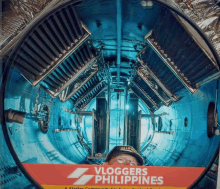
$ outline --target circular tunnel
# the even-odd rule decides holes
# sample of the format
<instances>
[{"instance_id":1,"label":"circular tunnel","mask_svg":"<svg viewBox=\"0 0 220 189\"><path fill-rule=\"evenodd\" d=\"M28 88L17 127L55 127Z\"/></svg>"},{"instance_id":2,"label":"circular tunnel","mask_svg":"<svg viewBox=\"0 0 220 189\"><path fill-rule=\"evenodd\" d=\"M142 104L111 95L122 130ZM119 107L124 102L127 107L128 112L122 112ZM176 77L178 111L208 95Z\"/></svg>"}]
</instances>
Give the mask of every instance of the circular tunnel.
<instances>
[{"instance_id":1,"label":"circular tunnel","mask_svg":"<svg viewBox=\"0 0 220 189\"><path fill-rule=\"evenodd\" d=\"M44 15L34 22L32 26L19 41L5 61L5 71L1 86L2 99L4 114L2 112L2 126L6 141L12 154L17 162L28 163L63 164L102 164L105 156L115 145L133 145L143 157L147 166L207 167L216 152L219 144L218 128L219 92L218 94L219 62L217 54L205 36L195 25L190 25L189 20L177 14L174 10L170 11L168 5L164 5L159 1L153 1L153 6L146 7L143 2L130 0L122 1L96 1L81 2L65 2L57 5ZM93 127L98 128L93 132Z\"/></svg>"}]
</instances>

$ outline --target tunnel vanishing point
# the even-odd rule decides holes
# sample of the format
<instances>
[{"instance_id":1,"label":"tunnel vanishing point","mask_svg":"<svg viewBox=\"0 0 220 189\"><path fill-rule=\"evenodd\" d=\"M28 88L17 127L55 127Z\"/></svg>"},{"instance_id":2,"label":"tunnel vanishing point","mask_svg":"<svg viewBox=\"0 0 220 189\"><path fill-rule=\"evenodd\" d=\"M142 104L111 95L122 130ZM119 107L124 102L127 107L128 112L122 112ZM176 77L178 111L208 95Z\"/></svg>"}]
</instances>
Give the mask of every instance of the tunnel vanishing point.
<instances>
[{"instance_id":1,"label":"tunnel vanishing point","mask_svg":"<svg viewBox=\"0 0 220 189\"><path fill-rule=\"evenodd\" d=\"M165 1L155 0L151 1L129 0L93 0L85 1L81 0L63 1L52 0L18 1L14 0L8 1L3 0L1 48L1 127L0 131L1 141L0 169L1 179L1 187L6 189L21 188L29 189L38 187L20 163L68 164L102 164L107 153L116 145L131 145L144 157L145 165L156 166L206 167L205 171L191 188L217 188L218 152L220 135L218 113L220 109L219 94L218 90L220 73L219 68L220 64L218 42L219 6L218 1L207 0L202 2L170 0Z\"/></svg>"}]
</instances>

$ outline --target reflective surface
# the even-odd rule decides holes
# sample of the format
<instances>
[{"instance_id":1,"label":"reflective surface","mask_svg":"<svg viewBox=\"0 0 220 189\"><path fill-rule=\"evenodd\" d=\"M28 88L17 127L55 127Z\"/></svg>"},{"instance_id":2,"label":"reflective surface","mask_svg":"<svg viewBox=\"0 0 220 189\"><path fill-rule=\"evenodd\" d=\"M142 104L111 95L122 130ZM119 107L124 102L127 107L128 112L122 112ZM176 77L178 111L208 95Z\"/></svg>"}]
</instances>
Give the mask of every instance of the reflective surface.
<instances>
[{"instance_id":1,"label":"reflective surface","mask_svg":"<svg viewBox=\"0 0 220 189\"><path fill-rule=\"evenodd\" d=\"M141 118L139 139L140 143L140 153L145 160L145 165L160 166L170 166L203 167L207 166L217 148L220 136L213 135L210 139L207 134L207 117L208 107L210 102L216 103L217 114L220 108L217 99L220 95L216 95L217 81L209 79L207 83L202 81L218 71L198 46L177 23L172 25L173 18L171 14L155 4L152 9L143 9L138 1L122 1L122 14L118 15L116 8L118 4L114 1L92 1L74 7L79 18L91 32L92 36L88 41L101 53L100 65L108 64L111 78L111 95L109 151L116 145L123 145L125 130L125 113L134 109L129 100L126 105L126 94L125 87L129 88L129 95L134 92L138 97L137 110L142 114L149 115ZM92 131L93 119L91 115L78 115L70 113L66 110L76 111L78 110L91 111L96 108L97 97L102 94L106 99L108 91L104 87L92 92L100 81L104 81L106 76L101 68L94 81L86 84L75 96L63 103L60 97L52 98L46 89L49 85L40 84L33 87L23 76L15 63L10 71L5 92L5 111L10 109L25 112L24 123L7 122L6 126L14 149L21 162L32 163L87 164L99 164L103 163L104 158L91 159L87 158L91 153L93 136ZM151 48L144 38L154 28L154 38L164 45L163 47L174 61L178 67L188 78L193 86L196 87L201 84L194 94L190 93L181 83L173 72L169 70L159 56ZM148 87L142 78L133 75L134 67L140 67L136 57L142 51L140 58L144 60L164 85L168 86L169 90L178 97L178 101L166 106L151 88L156 87L161 96L166 100L169 98L166 91L160 92L164 89L156 82L155 77L147 75L146 79L154 86ZM16 170L11 172L12 180L5 183L3 188L12 188L16 185L23 189L30 184L24 176L17 174ZM122 28L121 52L120 65L117 61L117 36L118 28L116 16L121 16ZM7 165L16 167L6 147L5 141L2 140L2 151L6 151L1 157L1 164L4 169ZM48 132L43 132L39 120L44 119L46 113L41 111L43 106L48 106L49 118ZM84 95L88 97L79 106L75 104ZM120 70L120 84L117 85L118 70ZM134 81L140 88L130 85ZM114 89L123 89L123 92L115 92ZM170 40L176 37L181 40ZM35 117L38 110L38 119ZM149 50L143 52L145 47ZM172 26L170 31L168 25ZM155 105L158 104L158 111ZM13 180L16 175L16 181Z\"/></svg>"}]
</instances>

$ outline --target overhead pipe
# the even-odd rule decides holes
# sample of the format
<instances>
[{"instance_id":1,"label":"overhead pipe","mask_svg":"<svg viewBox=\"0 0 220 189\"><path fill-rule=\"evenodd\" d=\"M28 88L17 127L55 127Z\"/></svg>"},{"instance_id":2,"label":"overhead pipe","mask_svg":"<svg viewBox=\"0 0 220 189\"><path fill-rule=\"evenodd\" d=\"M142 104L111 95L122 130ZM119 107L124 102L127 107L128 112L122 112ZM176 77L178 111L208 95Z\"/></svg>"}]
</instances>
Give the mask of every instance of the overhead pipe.
<instances>
[{"instance_id":1,"label":"overhead pipe","mask_svg":"<svg viewBox=\"0 0 220 189\"><path fill-rule=\"evenodd\" d=\"M121 5L121 0L117 0L117 6L116 4L117 10L117 83L118 87L120 83L120 72L121 56L121 36L122 20Z\"/></svg>"}]
</instances>

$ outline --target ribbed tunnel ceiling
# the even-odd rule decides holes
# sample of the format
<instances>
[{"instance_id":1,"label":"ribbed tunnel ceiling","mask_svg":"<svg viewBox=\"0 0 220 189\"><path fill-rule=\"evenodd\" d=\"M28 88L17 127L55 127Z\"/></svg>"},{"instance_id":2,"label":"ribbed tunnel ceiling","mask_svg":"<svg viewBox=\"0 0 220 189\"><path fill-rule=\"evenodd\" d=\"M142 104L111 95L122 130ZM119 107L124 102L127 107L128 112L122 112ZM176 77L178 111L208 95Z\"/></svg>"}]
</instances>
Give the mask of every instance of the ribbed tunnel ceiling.
<instances>
[{"instance_id":1,"label":"ribbed tunnel ceiling","mask_svg":"<svg viewBox=\"0 0 220 189\"><path fill-rule=\"evenodd\" d=\"M152 8L145 9L141 6L140 1L118 1L107 0L85 2L75 6L67 2L65 6L61 4L35 22L31 28L17 44L16 48L12 50L11 57L7 63L13 63L9 76L5 92L5 110L11 109L27 113L23 123L7 123L8 133L14 149L21 162L40 163L84 163L89 164L102 163L107 151L117 145L128 144L134 146L144 158L146 165L167 166L206 166L213 155L219 141L219 136L207 136L207 111L209 103L216 101L216 87L216 80L219 76L219 66L212 56L190 32L188 27L172 12L154 4ZM92 129L92 124L96 124L95 133ZM32 155L27 152L31 149L35 149ZM108 117L110 111L110 123L108 124ZM220 105L216 102L217 112ZM42 121L42 116L48 120ZM106 138L108 131L107 125L110 133ZM5 59L10 55L6 54ZM203 149L197 153L198 149ZM127 120L123 118L127 116Z\"/></svg>"},{"instance_id":2,"label":"ribbed tunnel ceiling","mask_svg":"<svg viewBox=\"0 0 220 189\"><path fill-rule=\"evenodd\" d=\"M106 76L99 77L108 69L108 73L112 83L116 87L126 87L129 83L129 88L146 104L150 111L154 111L160 107L159 103L169 106L172 100L177 101L177 96L174 100L175 95L185 87L189 92L194 93L204 79L218 72L218 66L215 61L207 57L207 52L203 52L199 46L185 29L183 24L179 23L176 15L155 5L151 9L147 10L143 9L139 4L125 3L119 4L115 2L107 1L98 3L91 2L79 5L75 8L70 5L54 12L35 26L20 46L14 61L16 69L34 86L40 83L43 88L54 98L62 92L60 99L65 102L68 99L72 99L75 106L79 109L83 108L96 96L106 88L104 80ZM145 75L138 70L145 70ZM119 76L124 76L121 80ZM120 7L121 11L117 12ZM78 91L76 95L76 87ZM104 65L107 64L108 68Z\"/></svg>"}]
</instances>

